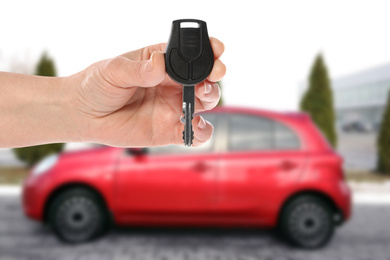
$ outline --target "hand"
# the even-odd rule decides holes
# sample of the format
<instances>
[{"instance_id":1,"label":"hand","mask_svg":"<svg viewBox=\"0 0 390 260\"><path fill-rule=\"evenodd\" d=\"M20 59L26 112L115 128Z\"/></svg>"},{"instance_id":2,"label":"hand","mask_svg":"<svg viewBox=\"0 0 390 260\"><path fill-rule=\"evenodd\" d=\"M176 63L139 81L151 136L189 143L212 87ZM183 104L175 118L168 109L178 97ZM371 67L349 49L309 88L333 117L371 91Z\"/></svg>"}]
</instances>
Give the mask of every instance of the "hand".
<instances>
[{"instance_id":1,"label":"hand","mask_svg":"<svg viewBox=\"0 0 390 260\"><path fill-rule=\"evenodd\" d=\"M83 71L68 78L74 87L75 106L79 113L78 121L81 127L85 128L84 141L95 142L113 146L133 147L138 146L154 146L172 144L183 144L182 133L185 125L180 121L182 114L182 86L172 80L165 72L164 50L167 44L164 43L150 46L110 59L95 63ZM203 82L195 86L195 113L214 108L220 99L220 90L217 83L225 74L226 70L225 65L218 59L224 51L224 44L215 38L210 38L215 58L214 68L208 78ZM193 120L194 141L192 146L198 146L210 139L213 131L213 126L198 115Z\"/></svg>"}]
</instances>

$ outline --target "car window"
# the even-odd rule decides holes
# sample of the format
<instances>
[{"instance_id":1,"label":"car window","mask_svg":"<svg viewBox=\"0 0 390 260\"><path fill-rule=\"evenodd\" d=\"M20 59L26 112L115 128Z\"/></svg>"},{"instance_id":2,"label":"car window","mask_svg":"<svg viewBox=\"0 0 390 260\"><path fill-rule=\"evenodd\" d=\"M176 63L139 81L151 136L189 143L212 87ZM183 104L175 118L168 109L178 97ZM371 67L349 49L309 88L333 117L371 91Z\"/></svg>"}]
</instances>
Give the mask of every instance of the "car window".
<instances>
[{"instance_id":1,"label":"car window","mask_svg":"<svg viewBox=\"0 0 390 260\"><path fill-rule=\"evenodd\" d=\"M165 146L153 147L148 148L148 153L151 154L183 154L204 153L211 152L213 151L215 136L214 138L214 134L211 139L205 143L198 147L186 147L183 145L169 145ZM215 127L217 127L217 123L218 117L216 114L206 113L207 114L202 114L202 117L206 120L210 122Z\"/></svg>"},{"instance_id":2,"label":"car window","mask_svg":"<svg viewBox=\"0 0 390 260\"><path fill-rule=\"evenodd\" d=\"M231 151L275 150L276 149L299 149L299 141L295 133L284 125L273 120L263 117L239 114L229 114L229 128L228 149Z\"/></svg>"},{"instance_id":3,"label":"car window","mask_svg":"<svg viewBox=\"0 0 390 260\"><path fill-rule=\"evenodd\" d=\"M278 150L285 149L289 150L292 149L298 149L300 148L300 144L298 136L291 129L284 125L280 123L276 122L274 122L274 126L275 132L274 131L275 145L275 149L280 149Z\"/></svg>"},{"instance_id":4,"label":"car window","mask_svg":"<svg viewBox=\"0 0 390 260\"><path fill-rule=\"evenodd\" d=\"M229 140L228 149L231 151L261 150L266 150L272 148L272 122L269 120L264 118L246 115L229 115Z\"/></svg>"}]
</instances>

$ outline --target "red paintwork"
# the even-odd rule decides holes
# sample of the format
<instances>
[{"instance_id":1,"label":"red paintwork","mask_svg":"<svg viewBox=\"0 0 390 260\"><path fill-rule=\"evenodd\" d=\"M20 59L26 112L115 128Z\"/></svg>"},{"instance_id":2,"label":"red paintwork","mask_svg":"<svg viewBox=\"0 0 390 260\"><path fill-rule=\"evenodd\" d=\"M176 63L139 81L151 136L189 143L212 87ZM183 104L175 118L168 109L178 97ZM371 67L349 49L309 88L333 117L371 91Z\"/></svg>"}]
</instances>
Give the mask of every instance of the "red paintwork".
<instances>
[{"instance_id":1,"label":"red paintwork","mask_svg":"<svg viewBox=\"0 0 390 260\"><path fill-rule=\"evenodd\" d=\"M313 125L307 115L300 113L278 113L254 109L224 107L214 109L213 113L239 113L263 116L283 123L295 131L300 139L302 146L300 150L292 151L272 151L226 152L202 154L154 155L147 155L136 156L127 154L125 149L108 147L62 154L56 166L48 172L38 176L30 175L24 184L23 195L23 203L25 212L29 217L43 221L44 209L50 195L62 186L76 183L87 185L101 194L114 217L115 222L119 224L156 225L221 226L265 226L272 227L277 224L278 215L284 203L295 194L308 191L320 193L328 197L341 212L344 220L349 219L351 212L350 191L345 182L341 166L343 161L329 146Z\"/></svg>"}]
</instances>

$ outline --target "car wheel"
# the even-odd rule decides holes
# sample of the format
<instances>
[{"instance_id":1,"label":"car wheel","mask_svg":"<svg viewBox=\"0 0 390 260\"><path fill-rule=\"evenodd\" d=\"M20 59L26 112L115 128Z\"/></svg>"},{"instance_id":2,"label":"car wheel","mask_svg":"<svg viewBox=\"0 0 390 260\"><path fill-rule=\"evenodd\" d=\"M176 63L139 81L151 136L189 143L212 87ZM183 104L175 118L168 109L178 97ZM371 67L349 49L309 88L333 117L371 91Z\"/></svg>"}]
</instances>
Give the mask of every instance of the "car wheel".
<instances>
[{"instance_id":1,"label":"car wheel","mask_svg":"<svg viewBox=\"0 0 390 260\"><path fill-rule=\"evenodd\" d=\"M69 243L81 243L92 239L103 233L107 227L108 217L106 208L97 194L85 188L73 188L60 193L53 201L50 206L48 215L49 223L56 235L62 240Z\"/></svg>"},{"instance_id":2,"label":"car wheel","mask_svg":"<svg viewBox=\"0 0 390 260\"><path fill-rule=\"evenodd\" d=\"M321 247L327 244L334 232L335 224L333 218L333 212L331 206L319 197L304 195L306 196L301 196L294 199L284 208L280 219L279 228L282 234L289 242L298 247L312 249Z\"/></svg>"}]
</instances>

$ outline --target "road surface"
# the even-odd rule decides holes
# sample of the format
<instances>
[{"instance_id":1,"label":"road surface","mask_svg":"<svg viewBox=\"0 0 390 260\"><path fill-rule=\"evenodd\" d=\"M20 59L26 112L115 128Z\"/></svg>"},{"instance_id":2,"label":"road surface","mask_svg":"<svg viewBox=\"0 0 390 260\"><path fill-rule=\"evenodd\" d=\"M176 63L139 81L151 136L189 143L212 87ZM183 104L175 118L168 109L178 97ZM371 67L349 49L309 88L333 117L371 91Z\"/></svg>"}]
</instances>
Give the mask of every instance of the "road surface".
<instances>
[{"instance_id":1,"label":"road surface","mask_svg":"<svg viewBox=\"0 0 390 260\"><path fill-rule=\"evenodd\" d=\"M96 241L81 245L74 246L61 243L54 236L48 227L25 218L21 209L19 196L0 196L0 260L33 259L83 260L91 259L98 260L102 259L119 260L125 259L138 260L203 260L253 260L257 259L272 260L371 260L390 260L390 205L369 205L359 204L354 206L354 216L352 220L338 229L332 242L324 249L311 251L293 249L286 245L277 238L272 231L260 230L191 230L169 229L150 230L146 229L115 228L104 237Z\"/></svg>"}]
</instances>

